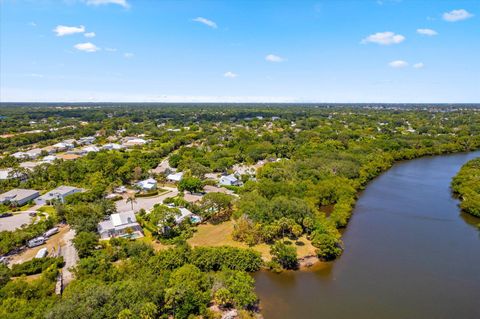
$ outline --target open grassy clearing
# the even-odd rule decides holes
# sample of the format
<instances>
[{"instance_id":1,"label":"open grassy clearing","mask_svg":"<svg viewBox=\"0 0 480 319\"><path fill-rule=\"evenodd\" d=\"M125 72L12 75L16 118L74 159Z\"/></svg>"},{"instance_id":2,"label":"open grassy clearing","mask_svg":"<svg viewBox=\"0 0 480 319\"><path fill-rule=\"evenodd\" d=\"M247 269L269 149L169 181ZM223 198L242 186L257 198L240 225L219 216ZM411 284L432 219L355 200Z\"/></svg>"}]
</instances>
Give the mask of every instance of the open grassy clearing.
<instances>
[{"instance_id":1,"label":"open grassy clearing","mask_svg":"<svg viewBox=\"0 0 480 319\"><path fill-rule=\"evenodd\" d=\"M243 248L250 248L247 244L240 242L234 240L231 235L234 227L234 221L228 221L217 225L209 224L202 224L197 227L197 232L189 239L187 241L192 247L203 246L229 246ZM299 259L307 256L315 255L316 248L311 245L311 242L303 236L296 241L285 238L286 241L290 241L297 249L297 255ZM263 243L250 247L262 254L263 259L267 260L271 260L270 249L270 245Z\"/></svg>"}]
</instances>

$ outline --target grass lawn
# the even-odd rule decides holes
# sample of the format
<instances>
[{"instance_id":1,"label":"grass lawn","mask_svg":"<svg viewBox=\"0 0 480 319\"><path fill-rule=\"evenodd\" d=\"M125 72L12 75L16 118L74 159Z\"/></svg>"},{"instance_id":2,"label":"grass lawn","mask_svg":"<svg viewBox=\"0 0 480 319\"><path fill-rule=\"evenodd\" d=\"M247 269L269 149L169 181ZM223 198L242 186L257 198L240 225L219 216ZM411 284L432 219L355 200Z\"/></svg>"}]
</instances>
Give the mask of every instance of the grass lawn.
<instances>
[{"instance_id":1,"label":"grass lawn","mask_svg":"<svg viewBox=\"0 0 480 319\"><path fill-rule=\"evenodd\" d=\"M249 246L244 243L233 240L231 235L233 230L234 225L233 221L228 221L217 225L207 224L198 225L197 232L189 239L187 241L192 247L199 246L229 246L243 248L248 248ZM296 245L298 258L302 258L306 256L315 255L316 248L311 245L310 241L303 237L296 241L295 241L286 238L285 240L289 240L292 244ZM252 247L251 248L261 253L263 258L266 260L271 260L270 250L270 246L266 244L260 244Z\"/></svg>"},{"instance_id":2,"label":"grass lawn","mask_svg":"<svg viewBox=\"0 0 480 319\"><path fill-rule=\"evenodd\" d=\"M144 228L143 229L143 230L145 237L143 237L136 240L142 241L151 245L154 249L156 251L167 249L171 247L173 247L173 245L165 245L161 243L153 237L151 233L148 229Z\"/></svg>"},{"instance_id":3,"label":"grass lawn","mask_svg":"<svg viewBox=\"0 0 480 319\"><path fill-rule=\"evenodd\" d=\"M26 204L22 206L17 210L20 211L26 211L30 209L32 207L36 205L34 204Z\"/></svg>"}]
</instances>

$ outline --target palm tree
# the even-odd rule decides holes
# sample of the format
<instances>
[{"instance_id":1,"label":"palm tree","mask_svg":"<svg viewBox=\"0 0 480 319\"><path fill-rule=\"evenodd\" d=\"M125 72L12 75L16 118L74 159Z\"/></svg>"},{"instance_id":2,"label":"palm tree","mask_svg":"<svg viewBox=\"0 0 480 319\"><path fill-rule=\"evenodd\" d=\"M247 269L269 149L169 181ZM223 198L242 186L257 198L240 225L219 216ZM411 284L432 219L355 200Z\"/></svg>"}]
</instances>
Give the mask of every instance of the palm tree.
<instances>
[{"instance_id":1,"label":"palm tree","mask_svg":"<svg viewBox=\"0 0 480 319\"><path fill-rule=\"evenodd\" d=\"M134 195L133 196L129 196L126 200L127 205L129 203L131 203L132 212L134 209L134 204L137 203L137 202Z\"/></svg>"}]
</instances>

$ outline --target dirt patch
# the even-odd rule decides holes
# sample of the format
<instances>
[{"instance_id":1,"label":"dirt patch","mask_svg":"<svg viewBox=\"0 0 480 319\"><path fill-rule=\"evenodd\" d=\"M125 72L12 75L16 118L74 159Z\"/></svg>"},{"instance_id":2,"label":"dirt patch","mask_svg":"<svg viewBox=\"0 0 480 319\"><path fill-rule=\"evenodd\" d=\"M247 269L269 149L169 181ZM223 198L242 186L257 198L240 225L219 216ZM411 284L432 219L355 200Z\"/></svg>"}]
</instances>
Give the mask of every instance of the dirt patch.
<instances>
[{"instance_id":1,"label":"dirt patch","mask_svg":"<svg viewBox=\"0 0 480 319\"><path fill-rule=\"evenodd\" d=\"M39 250L43 248L47 248L50 257L51 256L57 252L59 247L65 245L64 236L69 232L69 226L59 226L59 232L48 239L44 245L39 246L32 248L28 248L24 250L19 254L12 256L11 261L10 259L10 264L15 264L22 263L29 260L33 259Z\"/></svg>"}]
</instances>

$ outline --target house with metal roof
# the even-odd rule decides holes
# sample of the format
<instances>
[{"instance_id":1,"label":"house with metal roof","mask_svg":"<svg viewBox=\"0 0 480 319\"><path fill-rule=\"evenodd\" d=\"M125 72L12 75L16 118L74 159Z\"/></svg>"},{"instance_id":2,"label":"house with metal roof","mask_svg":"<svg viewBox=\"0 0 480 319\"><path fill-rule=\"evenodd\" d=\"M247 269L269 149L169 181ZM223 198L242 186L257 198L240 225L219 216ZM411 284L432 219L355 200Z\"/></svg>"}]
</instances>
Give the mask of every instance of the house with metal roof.
<instances>
[{"instance_id":1,"label":"house with metal roof","mask_svg":"<svg viewBox=\"0 0 480 319\"><path fill-rule=\"evenodd\" d=\"M97 228L100 235L101 239L108 239L113 237L136 238L143 237L143 232L141 227L136 220L135 214L132 210L127 212L123 212L110 215L108 220L104 220L98 224Z\"/></svg>"},{"instance_id":2,"label":"house with metal roof","mask_svg":"<svg viewBox=\"0 0 480 319\"><path fill-rule=\"evenodd\" d=\"M39 196L39 192L35 190L23 189L13 189L9 191L0 195L0 202L1 204L10 203L15 203L20 206L21 206L33 200Z\"/></svg>"},{"instance_id":3,"label":"house with metal roof","mask_svg":"<svg viewBox=\"0 0 480 319\"><path fill-rule=\"evenodd\" d=\"M60 186L55 189L50 191L43 195L37 198L35 201L38 204L48 204L58 200L59 201L63 203L66 197L70 195L76 193L84 191L80 188L69 186Z\"/></svg>"}]
</instances>

